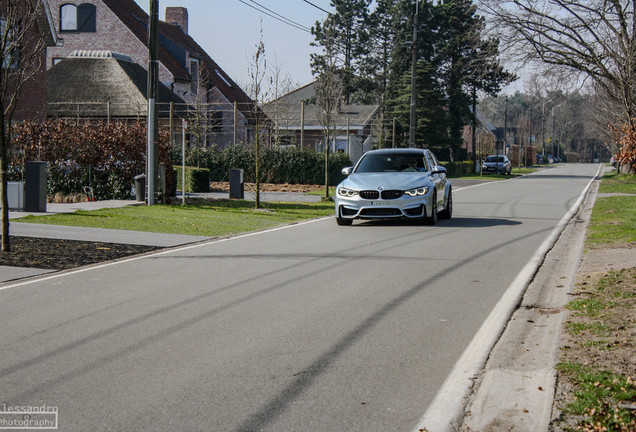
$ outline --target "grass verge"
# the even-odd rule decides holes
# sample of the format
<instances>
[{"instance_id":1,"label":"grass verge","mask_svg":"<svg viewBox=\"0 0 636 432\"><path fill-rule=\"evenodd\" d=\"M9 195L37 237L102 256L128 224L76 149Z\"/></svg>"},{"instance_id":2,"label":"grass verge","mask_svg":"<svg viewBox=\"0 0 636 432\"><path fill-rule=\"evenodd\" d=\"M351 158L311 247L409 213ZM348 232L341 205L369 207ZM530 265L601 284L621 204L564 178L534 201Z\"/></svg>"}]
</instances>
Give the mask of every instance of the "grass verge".
<instances>
[{"instance_id":1,"label":"grass verge","mask_svg":"<svg viewBox=\"0 0 636 432\"><path fill-rule=\"evenodd\" d=\"M306 195L320 196L324 197L325 193L324 187L320 190L314 190L306 193ZM336 188L337 187L330 187L329 190L329 196L331 197L335 196Z\"/></svg>"},{"instance_id":2,"label":"grass verge","mask_svg":"<svg viewBox=\"0 0 636 432\"><path fill-rule=\"evenodd\" d=\"M566 379L571 393L570 401L561 408L566 416L571 416L571 422L576 422L576 427L563 427L562 430L595 431L636 431L636 386L633 361L635 355L633 341L636 318L632 313L636 308L636 267L632 269L608 273L596 281L582 285L578 294L581 298L569 303L568 308L573 311L566 325L567 344L564 348L562 360L557 367L562 379Z\"/></svg>"},{"instance_id":3,"label":"grass verge","mask_svg":"<svg viewBox=\"0 0 636 432\"><path fill-rule=\"evenodd\" d=\"M636 182L633 175L622 174L615 171L604 174L598 193L617 193L636 194Z\"/></svg>"},{"instance_id":4,"label":"grass verge","mask_svg":"<svg viewBox=\"0 0 636 432\"><path fill-rule=\"evenodd\" d=\"M535 168L512 168L511 175L497 174L471 174L454 177L452 178L465 179L473 179L496 180L503 180L508 179L512 177L525 175L533 173L539 170Z\"/></svg>"},{"instance_id":5,"label":"grass verge","mask_svg":"<svg viewBox=\"0 0 636 432\"><path fill-rule=\"evenodd\" d=\"M564 328L561 361L557 368L559 372L559 392L564 395L559 404L562 414L554 430L597 432L601 431L618 432L636 431L636 351L634 340L636 328L636 267L604 273L584 273L574 294L576 298L566 306L571 311ZM600 249L623 247L633 247L636 242L636 195L599 198L595 205L588 230L587 246ZM612 174L604 177L598 192L631 194L636 192L636 177Z\"/></svg>"},{"instance_id":6,"label":"grass verge","mask_svg":"<svg viewBox=\"0 0 636 432\"><path fill-rule=\"evenodd\" d=\"M608 247L606 246L618 247L636 243L636 216L636 195L632 196L622 196L602 197L597 199L592 214L588 231L587 246L591 248L598 247Z\"/></svg>"},{"instance_id":7,"label":"grass verge","mask_svg":"<svg viewBox=\"0 0 636 432\"><path fill-rule=\"evenodd\" d=\"M127 230L151 232L183 234L214 237L265 229L277 226L333 214L333 203L328 202L308 203L265 203L264 208L255 210L253 202L238 200L193 200L184 206L176 205L132 206L121 208L96 210L46 216L31 216L20 219L21 222Z\"/></svg>"}]
</instances>

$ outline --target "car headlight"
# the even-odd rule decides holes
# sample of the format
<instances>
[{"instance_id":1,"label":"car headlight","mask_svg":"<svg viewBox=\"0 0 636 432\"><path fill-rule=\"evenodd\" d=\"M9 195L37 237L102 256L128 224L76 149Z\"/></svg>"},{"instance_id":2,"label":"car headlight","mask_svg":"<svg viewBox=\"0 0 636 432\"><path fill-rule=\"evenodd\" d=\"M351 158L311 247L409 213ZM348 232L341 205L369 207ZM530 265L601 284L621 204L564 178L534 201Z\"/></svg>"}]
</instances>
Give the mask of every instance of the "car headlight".
<instances>
[{"instance_id":1,"label":"car headlight","mask_svg":"<svg viewBox=\"0 0 636 432\"><path fill-rule=\"evenodd\" d=\"M421 187L417 188L405 191L404 193L412 197L425 195L429 192L429 187Z\"/></svg>"},{"instance_id":2,"label":"car headlight","mask_svg":"<svg viewBox=\"0 0 636 432\"><path fill-rule=\"evenodd\" d=\"M358 195L359 194L358 191L350 189L345 188L343 187L339 187L337 190L337 194L344 197L353 197Z\"/></svg>"}]
</instances>

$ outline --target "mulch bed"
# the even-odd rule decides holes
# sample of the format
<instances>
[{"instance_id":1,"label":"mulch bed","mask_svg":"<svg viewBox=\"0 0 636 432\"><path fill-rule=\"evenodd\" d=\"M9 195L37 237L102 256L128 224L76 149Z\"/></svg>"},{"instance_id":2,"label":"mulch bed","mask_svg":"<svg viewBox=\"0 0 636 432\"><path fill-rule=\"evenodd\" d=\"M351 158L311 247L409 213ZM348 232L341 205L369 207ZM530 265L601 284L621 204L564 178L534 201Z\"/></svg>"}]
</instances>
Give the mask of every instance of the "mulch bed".
<instances>
[{"instance_id":1,"label":"mulch bed","mask_svg":"<svg viewBox=\"0 0 636 432\"><path fill-rule=\"evenodd\" d=\"M161 247L108 243L41 238L10 236L11 252L0 252L0 265L8 266L60 270L65 270L83 266L126 257L160 249Z\"/></svg>"}]
</instances>

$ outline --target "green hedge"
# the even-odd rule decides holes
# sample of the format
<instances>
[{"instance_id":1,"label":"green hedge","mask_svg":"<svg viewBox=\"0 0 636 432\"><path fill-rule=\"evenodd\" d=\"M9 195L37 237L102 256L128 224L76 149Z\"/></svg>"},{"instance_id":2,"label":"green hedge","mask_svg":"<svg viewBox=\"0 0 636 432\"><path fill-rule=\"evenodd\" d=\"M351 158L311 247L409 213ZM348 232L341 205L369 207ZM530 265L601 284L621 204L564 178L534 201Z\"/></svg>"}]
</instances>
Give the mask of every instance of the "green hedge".
<instances>
[{"instance_id":1,"label":"green hedge","mask_svg":"<svg viewBox=\"0 0 636 432\"><path fill-rule=\"evenodd\" d=\"M210 188L210 171L206 168L198 168L185 166L185 178L186 192L209 192ZM178 166L175 170L177 185L177 190L183 190L181 185L182 179L182 167Z\"/></svg>"},{"instance_id":2,"label":"green hedge","mask_svg":"<svg viewBox=\"0 0 636 432\"><path fill-rule=\"evenodd\" d=\"M325 154L307 150L273 148L260 150L260 181L268 183L313 184L324 184L325 178ZM242 147L228 148L221 151L216 151L210 148L204 149L200 148L186 151L186 165L209 169L211 181L229 181L229 169L244 169L244 182L255 182L255 152L251 148ZM345 178L341 172L342 168L352 165L348 155L343 153L330 153L329 176L331 185L336 185ZM173 153L173 165L181 165L180 149L175 149Z\"/></svg>"},{"instance_id":3,"label":"green hedge","mask_svg":"<svg viewBox=\"0 0 636 432\"><path fill-rule=\"evenodd\" d=\"M448 161L440 161L440 164L446 168L448 177L458 177L464 175L469 175L475 173L475 166L473 161L450 162Z\"/></svg>"}]
</instances>

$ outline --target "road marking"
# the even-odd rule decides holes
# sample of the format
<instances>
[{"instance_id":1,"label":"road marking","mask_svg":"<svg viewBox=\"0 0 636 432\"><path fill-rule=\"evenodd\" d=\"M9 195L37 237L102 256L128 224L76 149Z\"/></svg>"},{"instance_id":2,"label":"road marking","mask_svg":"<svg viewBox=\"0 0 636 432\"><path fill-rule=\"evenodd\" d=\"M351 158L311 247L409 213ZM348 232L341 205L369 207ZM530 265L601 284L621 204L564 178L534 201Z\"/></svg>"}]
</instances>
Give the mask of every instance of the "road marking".
<instances>
[{"instance_id":1,"label":"road marking","mask_svg":"<svg viewBox=\"0 0 636 432\"><path fill-rule=\"evenodd\" d=\"M503 332L507 323L522 300L524 294L531 281L543 262L547 254L552 248L571 219L578 211L592 184L601 172L604 166L600 165L596 174L589 182L577 200L537 250L531 259L513 281L482 325L456 364L413 431L416 432L424 431L431 432L451 432L456 430L462 422L465 408L473 381L483 369L491 351Z\"/></svg>"}]
</instances>

